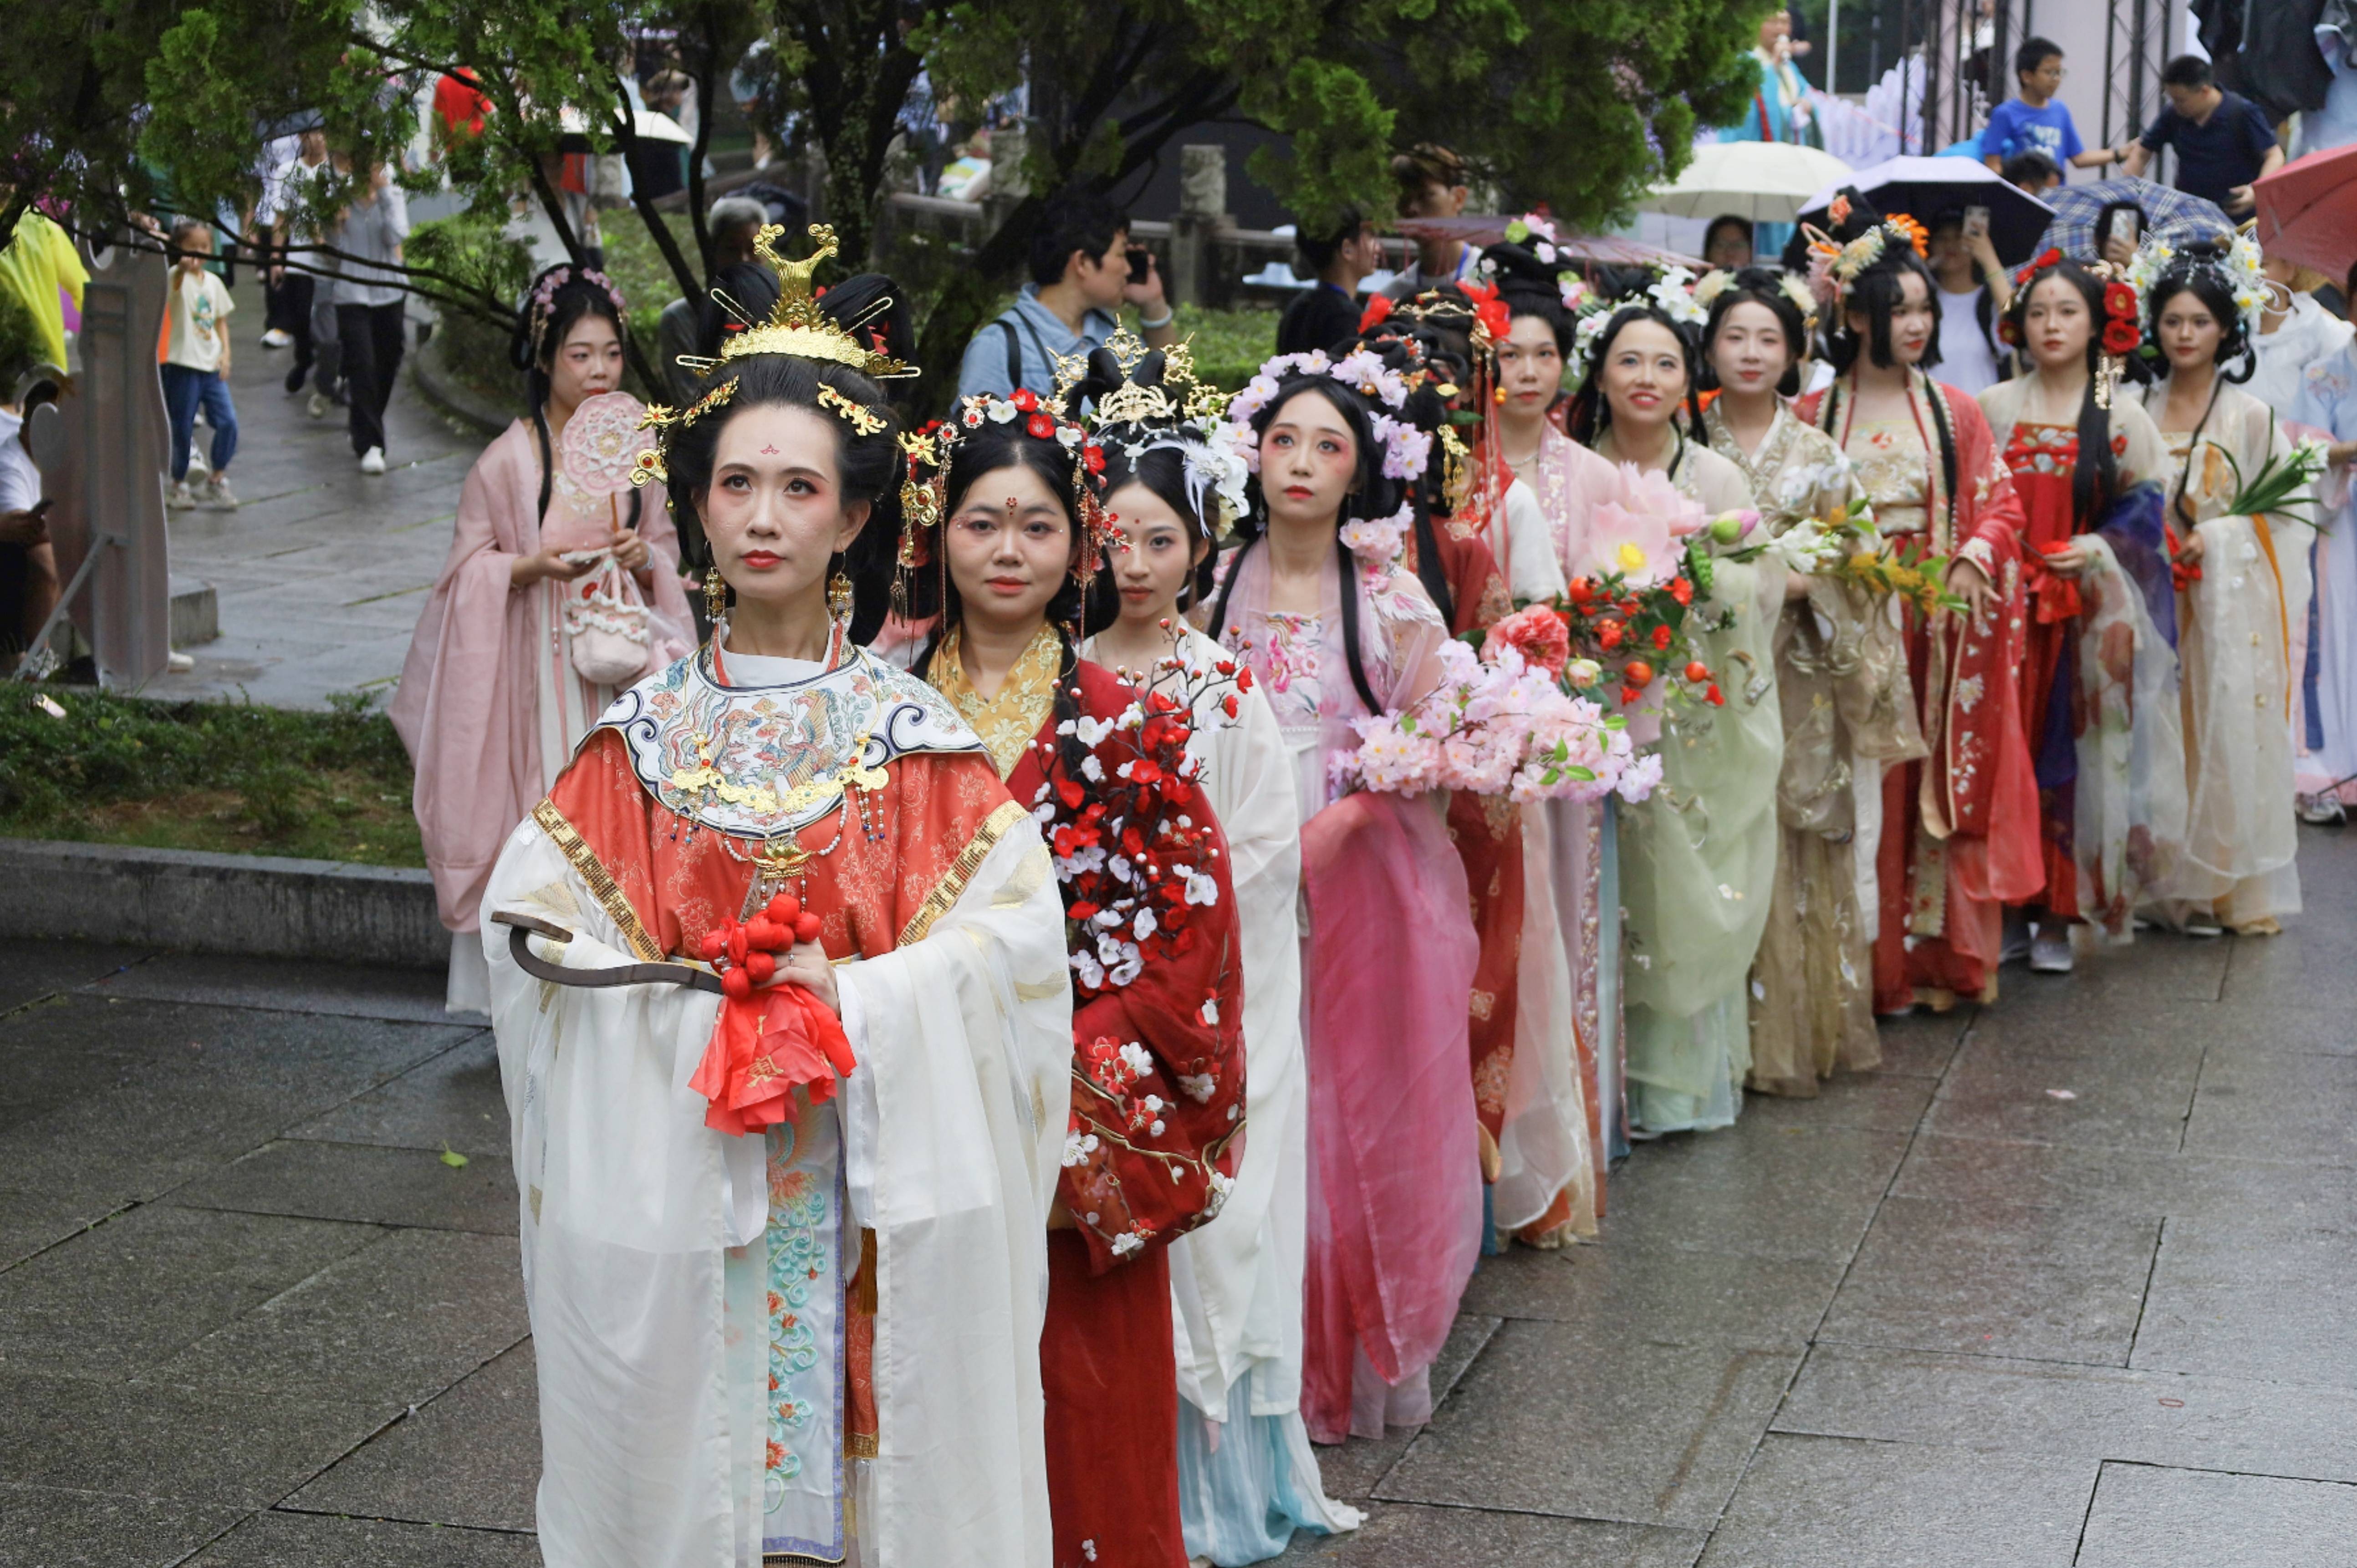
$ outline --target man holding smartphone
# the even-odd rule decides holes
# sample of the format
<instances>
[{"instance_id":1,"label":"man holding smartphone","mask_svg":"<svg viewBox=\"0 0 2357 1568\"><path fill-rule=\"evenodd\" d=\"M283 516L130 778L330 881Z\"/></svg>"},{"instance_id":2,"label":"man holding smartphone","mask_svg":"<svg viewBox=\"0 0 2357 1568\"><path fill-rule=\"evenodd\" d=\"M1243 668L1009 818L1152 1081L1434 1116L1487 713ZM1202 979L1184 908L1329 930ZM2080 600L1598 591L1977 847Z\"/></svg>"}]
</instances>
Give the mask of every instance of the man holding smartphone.
<instances>
[{"instance_id":1,"label":"man holding smartphone","mask_svg":"<svg viewBox=\"0 0 2357 1568\"><path fill-rule=\"evenodd\" d=\"M1165 348L1177 341L1174 316L1151 252L1130 243L1128 218L1100 196L1068 194L1047 202L1030 243L1030 281L1011 307L975 334L963 355L957 385L960 397L985 394L1004 396L1023 386L1044 397L1053 393L1057 357L1082 356L1103 343L1119 324L1118 310L1125 303L1140 310L1139 333L1149 347Z\"/></svg>"}]
</instances>

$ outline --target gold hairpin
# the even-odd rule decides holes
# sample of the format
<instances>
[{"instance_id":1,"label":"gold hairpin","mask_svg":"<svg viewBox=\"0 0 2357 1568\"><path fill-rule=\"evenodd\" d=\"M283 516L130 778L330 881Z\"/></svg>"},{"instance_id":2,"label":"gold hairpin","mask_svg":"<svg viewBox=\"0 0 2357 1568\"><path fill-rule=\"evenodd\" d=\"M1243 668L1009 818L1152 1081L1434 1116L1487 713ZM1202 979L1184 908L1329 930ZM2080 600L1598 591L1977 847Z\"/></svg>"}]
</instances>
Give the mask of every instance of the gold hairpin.
<instances>
[{"instance_id":1,"label":"gold hairpin","mask_svg":"<svg viewBox=\"0 0 2357 1568\"><path fill-rule=\"evenodd\" d=\"M732 379L716 387L683 413L662 405L649 405L645 410L638 427L657 430L662 443L667 443L675 431L685 429L705 414L728 403L734 396L737 383ZM641 450L630 477L633 485L642 485L651 481L668 482L667 464L660 444L657 449Z\"/></svg>"},{"instance_id":2,"label":"gold hairpin","mask_svg":"<svg viewBox=\"0 0 2357 1568\"><path fill-rule=\"evenodd\" d=\"M821 382L816 394L820 403L834 411L851 424L856 434L863 436L876 434L887 428L887 421L881 416L854 402L831 385Z\"/></svg>"}]
</instances>

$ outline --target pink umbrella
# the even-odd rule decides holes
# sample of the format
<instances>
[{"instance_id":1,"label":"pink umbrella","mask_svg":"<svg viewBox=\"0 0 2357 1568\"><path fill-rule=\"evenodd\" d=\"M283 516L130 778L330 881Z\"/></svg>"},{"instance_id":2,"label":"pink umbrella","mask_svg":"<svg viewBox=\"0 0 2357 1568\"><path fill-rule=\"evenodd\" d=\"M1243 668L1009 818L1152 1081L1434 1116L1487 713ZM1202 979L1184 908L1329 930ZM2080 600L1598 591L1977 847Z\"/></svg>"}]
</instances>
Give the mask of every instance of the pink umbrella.
<instances>
[{"instance_id":1,"label":"pink umbrella","mask_svg":"<svg viewBox=\"0 0 2357 1568\"><path fill-rule=\"evenodd\" d=\"M2335 278L2342 277L2357 256L2357 144L2311 153L2285 166L2255 184L2256 212L2255 235L2264 252L2317 269Z\"/></svg>"}]
</instances>

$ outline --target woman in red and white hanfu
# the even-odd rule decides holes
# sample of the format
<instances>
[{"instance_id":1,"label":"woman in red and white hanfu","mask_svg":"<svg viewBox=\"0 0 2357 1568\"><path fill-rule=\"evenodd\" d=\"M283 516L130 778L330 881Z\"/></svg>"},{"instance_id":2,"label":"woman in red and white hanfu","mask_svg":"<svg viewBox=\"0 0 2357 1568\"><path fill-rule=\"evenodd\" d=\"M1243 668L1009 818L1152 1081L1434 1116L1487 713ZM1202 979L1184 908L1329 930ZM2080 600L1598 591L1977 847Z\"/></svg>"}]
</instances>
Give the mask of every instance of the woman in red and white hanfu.
<instances>
[{"instance_id":1,"label":"woman in red and white hanfu","mask_svg":"<svg viewBox=\"0 0 2357 1568\"><path fill-rule=\"evenodd\" d=\"M1243 968L1226 845L1188 746L1192 729L1183 707L1161 693L1142 697L1112 671L1078 659L1068 629L1109 532L1098 493L1102 452L1032 392L972 399L922 443L912 467L931 479L932 525L912 530L901 553L912 612L935 623L914 667L980 736L1016 800L1048 829L1065 899L1076 1002L1071 1036L1071 1115L1048 1241L1049 1281L1039 1356L1047 1403L1047 1460L1057 1568L1105 1564L1185 1568L1177 1446L1178 1414L1168 1242L1213 1217L1232 1184L1244 1126Z\"/></svg>"},{"instance_id":2,"label":"woman in red and white hanfu","mask_svg":"<svg viewBox=\"0 0 2357 1568\"><path fill-rule=\"evenodd\" d=\"M1037 1349L1046 1273L1043 1230L1062 1151L1070 1079L1070 991L1051 855L974 734L934 692L853 646L828 579L865 526L889 537L899 460L890 409L864 369L886 369L817 315L805 263L789 267L776 319L742 338L695 409L666 418L661 455L643 459L701 519L737 607L708 646L624 693L500 854L480 910L521 1203L521 1237L540 1392L539 1550L553 1568L796 1562L1046 1568L1050 1542Z\"/></svg>"}]
</instances>

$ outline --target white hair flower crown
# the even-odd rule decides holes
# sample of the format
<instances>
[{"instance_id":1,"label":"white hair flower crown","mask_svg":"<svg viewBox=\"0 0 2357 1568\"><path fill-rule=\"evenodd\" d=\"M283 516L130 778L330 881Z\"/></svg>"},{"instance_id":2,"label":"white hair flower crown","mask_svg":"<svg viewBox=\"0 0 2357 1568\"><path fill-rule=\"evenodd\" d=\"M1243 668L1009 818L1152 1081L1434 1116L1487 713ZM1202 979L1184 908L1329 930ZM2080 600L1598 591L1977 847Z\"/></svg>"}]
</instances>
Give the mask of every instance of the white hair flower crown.
<instances>
[{"instance_id":1,"label":"white hair flower crown","mask_svg":"<svg viewBox=\"0 0 2357 1568\"><path fill-rule=\"evenodd\" d=\"M2247 338L2255 338L2271 287L2261 268L2262 252L2255 237L2246 231L2235 234L2222 254L2214 251L2188 253L2172 246L2156 232L2147 232L2125 274L2125 280L2136 293L2141 315L2149 316L2157 285L2169 274L2189 277L2207 274L2226 291L2243 319Z\"/></svg>"},{"instance_id":2,"label":"white hair flower crown","mask_svg":"<svg viewBox=\"0 0 2357 1568\"><path fill-rule=\"evenodd\" d=\"M1131 464L1155 451L1176 451L1182 459L1189 504L1218 542L1225 542L1248 510L1246 462L1222 435L1224 393L1196 377L1189 345L1181 342L1165 350L1160 381L1147 386L1132 379L1150 349L1126 328L1112 333L1104 344L1125 379L1121 385L1096 401L1081 420L1094 439L1122 452ZM1058 360L1057 401L1067 403L1088 372L1085 355Z\"/></svg>"},{"instance_id":3,"label":"white hair flower crown","mask_svg":"<svg viewBox=\"0 0 2357 1568\"><path fill-rule=\"evenodd\" d=\"M1584 291L1574 308L1577 319L1574 334L1573 367L1583 381L1589 374L1596 344L1615 316L1631 306L1657 308L1681 328L1700 328L1707 319L1707 301L1701 297L1693 274L1687 268L1674 266L1660 271L1652 282L1609 296L1591 288Z\"/></svg>"}]
</instances>

